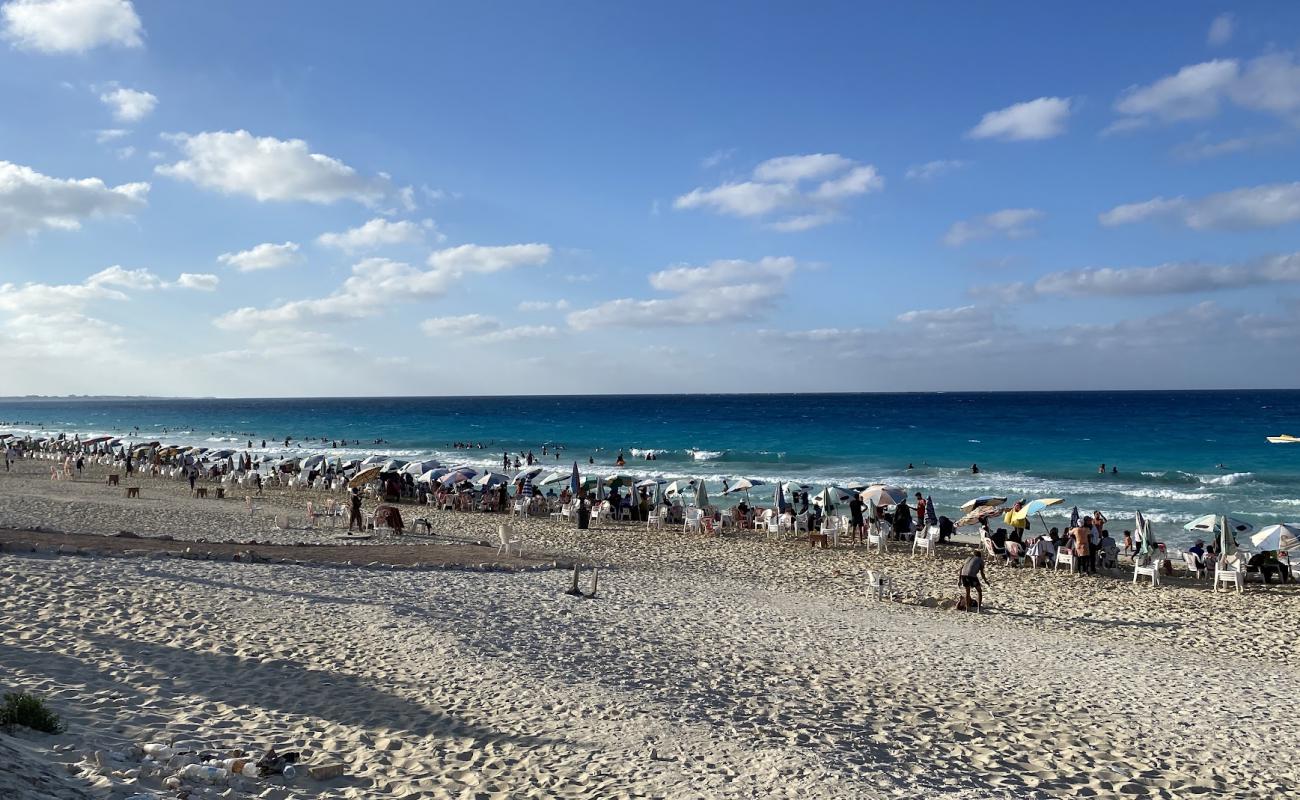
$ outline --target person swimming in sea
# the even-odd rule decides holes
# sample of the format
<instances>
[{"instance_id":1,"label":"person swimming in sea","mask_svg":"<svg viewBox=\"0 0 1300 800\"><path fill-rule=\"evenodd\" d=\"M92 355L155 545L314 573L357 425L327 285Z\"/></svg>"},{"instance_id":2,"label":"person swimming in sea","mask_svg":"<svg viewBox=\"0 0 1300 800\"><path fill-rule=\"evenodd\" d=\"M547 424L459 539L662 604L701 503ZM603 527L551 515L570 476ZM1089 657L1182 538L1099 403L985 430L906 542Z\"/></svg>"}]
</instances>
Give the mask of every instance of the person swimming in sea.
<instances>
[{"instance_id":1,"label":"person swimming in sea","mask_svg":"<svg viewBox=\"0 0 1300 800\"><path fill-rule=\"evenodd\" d=\"M971 466L971 474L980 474L980 469L977 463L973 463Z\"/></svg>"}]
</instances>

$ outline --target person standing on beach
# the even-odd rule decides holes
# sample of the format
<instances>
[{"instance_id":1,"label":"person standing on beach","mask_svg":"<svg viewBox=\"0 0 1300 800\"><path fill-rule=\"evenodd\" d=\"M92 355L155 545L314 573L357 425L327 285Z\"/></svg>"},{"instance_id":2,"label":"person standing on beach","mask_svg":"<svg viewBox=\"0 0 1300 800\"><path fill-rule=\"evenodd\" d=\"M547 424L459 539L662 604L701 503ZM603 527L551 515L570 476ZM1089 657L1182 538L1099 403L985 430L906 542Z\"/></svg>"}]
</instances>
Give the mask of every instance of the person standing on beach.
<instances>
[{"instance_id":1,"label":"person standing on beach","mask_svg":"<svg viewBox=\"0 0 1300 800\"><path fill-rule=\"evenodd\" d=\"M859 542L863 541L863 530L864 526L863 509L864 505L859 495L855 494L849 503L850 519L850 527L849 532L851 537L855 540Z\"/></svg>"},{"instance_id":2,"label":"person standing on beach","mask_svg":"<svg viewBox=\"0 0 1300 800\"><path fill-rule=\"evenodd\" d=\"M359 531L365 532L365 525L361 514L362 498L358 489L352 488L350 495L350 513L348 531L351 532L355 523Z\"/></svg>"},{"instance_id":3,"label":"person standing on beach","mask_svg":"<svg viewBox=\"0 0 1300 800\"><path fill-rule=\"evenodd\" d=\"M1070 534L1073 540L1075 554L1078 560L1080 574L1087 572L1094 572L1091 543L1091 520L1085 517L1078 527L1071 529Z\"/></svg>"},{"instance_id":4,"label":"person standing on beach","mask_svg":"<svg viewBox=\"0 0 1300 800\"><path fill-rule=\"evenodd\" d=\"M964 563L958 572L959 584L964 591L965 607L969 611L972 607L971 589L975 589L976 594L975 607L982 607L982 592L981 579L984 585L990 585L984 572L984 563L980 549L971 549L971 555Z\"/></svg>"},{"instance_id":5,"label":"person standing on beach","mask_svg":"<svg viewBox=\"0 0 1300 800\"><path fill-rule=\"evenodd\" d=\"M197 466L192 466L187 469L191 495L193 495L195 491L198 474L198 470Z\"/></svg>"}]
</instances>

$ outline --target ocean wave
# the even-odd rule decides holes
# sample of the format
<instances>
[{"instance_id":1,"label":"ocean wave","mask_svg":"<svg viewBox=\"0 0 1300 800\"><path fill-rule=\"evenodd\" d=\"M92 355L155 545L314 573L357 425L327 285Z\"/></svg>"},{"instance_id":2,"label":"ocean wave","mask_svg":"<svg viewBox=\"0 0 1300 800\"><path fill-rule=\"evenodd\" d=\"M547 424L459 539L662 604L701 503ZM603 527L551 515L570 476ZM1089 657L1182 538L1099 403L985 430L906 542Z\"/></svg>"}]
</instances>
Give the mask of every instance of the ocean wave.
<instances>
[{"instance_id":1,"label":"ocean wave","mask_svg":"<svg viewBox=\"0 0 1300 800\"><path fill-rule=\"evenodd\" d=\"M1211 486L1231 486L1246 482L1254 478L1254 472L1240 472L1222 475L1212 476L1205 476L1199 475L1195 476L1202 485Z\"/></svg>"},{"instance_id":2,"label":"ocean wave","mask_svg":"<svg viewBox=\"0 0 1300 800\"><path fill-rule=\"evenodd\" d=\"M1131 497L1195 502L1212 499L1216 496L1209 493L1187 492L1170 489L1148 488L1139 488L1137 489L1120 489L1118 493Z\"/></svg>"},{"instance_id":3,"label":"ocean wave","mask_svg":"<svg viewBox=\"0 0 1300 800\"><path fill-rule=\"evenodd\" d=\"M716 460L722 458L726 453L726 451L714 451L694 449L689 451L695 461L703 461Z\"/></svg>"},{"instance_id":4,"label":"ocean wave","mask_svg":"<svg viewBox=\"0 0 1300 800\"><path fill-rule=\"evenodd\" d=\"M1166 477L1169 473L1162 471L1144 471L1139 474L1148 477L1158 479Z\"/></svg>"}]
</instances>

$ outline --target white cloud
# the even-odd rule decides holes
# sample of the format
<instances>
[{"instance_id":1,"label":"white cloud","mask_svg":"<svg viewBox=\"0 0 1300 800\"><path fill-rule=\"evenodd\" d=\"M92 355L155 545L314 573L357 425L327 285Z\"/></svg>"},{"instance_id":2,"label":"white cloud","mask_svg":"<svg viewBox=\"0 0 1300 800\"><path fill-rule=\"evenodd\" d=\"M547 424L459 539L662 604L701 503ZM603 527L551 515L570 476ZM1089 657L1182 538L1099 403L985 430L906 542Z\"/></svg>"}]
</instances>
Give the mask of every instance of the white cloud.
<instances>
[{"instance_id":1,"label":"white cloud","mask_svg":"<svg viewBox=\"0 0 1300 800\"><path fill-rule=\"evenodd\" d=\"M500 323L491 317L478 314L433 318L424 320L420 325L421 331L431 337L460 337L480 334L500 329Z\"/></svg>"},{"instance_id":2,"label":"white cloud","mask_svg":"<svg viewBox=\"0 0 1300 800\"><path fill-rule=\"evenodd\" d=\"M1285 145L1290 141L1291 137L1284 133L1278 133L1242 136L1213 141L1204 133L1199 134L1189 141L1179 144L1172 150L1177 157L1187 160L1193 161Z\"/></svg>"},{"instance_id":3,"label":"white cloud","mask_svg":"<svg viewBox=\"0 0 1300 800\"><path fill-rule=\"evenodd\" d=\"M1142 202L1117 206L1099 215L1099 221L1108 227L1153 220L1169 220L1197 230L1238 230L1273 227L1300 221L1300 182L1243 188L1210 195L1193 201L1181 196L1170 198L1158 197Z\"/></svg>"},{"instance_id":4,"label":"white cloud","mask_svg":"<svg viewBox=\"0 0 1300 800\"><path fill-rule=\"evenodd\" d=\"M769 159L759 164L753 171L754 178L763 182L789 184L825 177L845 170L852 166L854 162L838 154L819 154L781 156Z\"/></svg>"},{"instance_id":5,"label":"white cloud","mask_svg":"<svg viewBox=\"0 0 1300 800\"><path fill-rule=\"evenodd\" d=\"M727 183L711 189L697 188L675 199L674 207L678 209L708 208L719 213L741 217L762 216L796 203L800 196L795 188L787 185L747 182Z\"/></svg>"},{"instance_id":6,"label":"white cloud","mask_svg":"<svg viewBox=\"0 0 1300 800\"><path fill-rule=\"evenodd\" d=\"M336 291L326 297L291 301L268 308L243 307L223 314L214 320L214 324L227 330L291 326L314 321L343 321L376 316L395 303L416 301L440 296L466 275L492 273L514 268L541 264L550 258L551 248L543 243L494 247L467 245L435 252L429 257L430 269L424 270L405 263L382 258L368 258L352 266L352 273Z\"/></svg>"},{"instance_id":7,"label":"white cloud","mask_svg":"<svg viewBox=\"0 0 1300 800\"><path fill-rule=\"evenodd\" d=\"M4 22L3 36L19 48L51 53L73 52L80 53L101 45L114 45L131 48L143 46L141 22L129 0L11 0L0 7L0 15Z\"/></svg>"},{"instance_id":8,"label":"white cloud","mask_svg":"<svg viewBox=\"0 0 1300 800\"><path fill-rule=\"evenodd\" d=\"M904 176L910 180L930 180L963 168L968 166L969 162L955 159L936 160L909 167Z\"/></svg>"},{"instance_id":9,"label":"white cloud","mask_svg":"<svg viewBox=\"0 0 1300 800\"><path fill-rule=\"evenodd\" d=\"M711 169L718 166L732 157L736 152L735 148L728 148L715 151L701 160L701 166L706 169Z\"/></svg>"},{"instance_id":10,"label":"white cloud","mask_svg":"<svg viewBox=\"0 0 1300 800\"><path fill-rule=\"evenodd\" d=\"M295 263L300 260L298 244L290 241L279 244L271 243L263 243L243 251L222 253L216 260L221 263L243 272L281 268Z\"/></svg>"},{"instance_id":11,"label":"white cloud","mask_svg":"<svg viewBox=\"0 0 1300 800\"><path fill-rule=\"evenodd\" d=\"M98 178L74 179L58 179L41 174L30 168L0 160L0 237L15 232L33 233L46 229L76 230L85 219L107 216L124 216L145 207L149 183L131 183L110 187Z\"/></svg>"},{"instance_id":12,"label":"white cloud","mask_svg":"<svg viewBox=\"0 0 1300 800\"><path fill-rule=\"evenodd\" d=\"M213 274L187 273L182 273L174 285L178 288L182 288L203 291L214 291L219 283L219 277Z\"/></svg>"},{"instance_id":13,"label":"white cloud","mask_svg":"<svg viewBox=\"0 0 1300 800\"><path fill-rule=\"evenodd\" d=\"M861 164L838 154L817 153L776 157L760 163L753 171L751 180L728 182L712 188L698 187L674 199L674 208L679 210L704 209L730 216L745 218L763 218L779 213L792 215L769 223L770 228L781 231L803 231L838 219L840 205L847 199L883 189L884 181L874 166Z\"/></svg>"},{"instance_id":14,"label":"white cloud","mask_svg":"<svg viewBox=\"0 0 1300 800\"><path fill-rule=\"evenodd\" d=\"M990 214L968 220L958 221L951 226L943 238L943 242L949 246L956 247L975 240L996 237L1015 239L1027 238L1035 233L1034 225L1046 216L1041 210L1030 208L1001 209Z\"/></svg>"},{"instance_id":15,"label":"white cloud","mask_svg":"<svg viewBox=\"0 0 1300 800\"><path fill-rule=\"evenodd\" d=\"M428 258L428 264L436 271L457 275L464 273L491 273L523 266L538 266L548 262L552 252L550 246L545 244L531 243L501 246L483 246L472 244L462 245L433 252Z\"/></svg>"},{"instance_id":16,"label":"white cloud","mask_svg":"<svg viewBox=\"0 0 1300 800\"><path fill-rule=\"evenodd\" d=\"M362 225L339 233L325 233L318 237L317 242L321 245L340 249L350 253L396 245L422 242L426 231L434 231L433 220L425 220L419 223L407 220L399 221L391 221L378 217L368 221Z\"/></svg>"},{"instance_id":17,"label":"white cloud","mask_svg":"<svg viewBox=\"0 0 1300 800\"><path fill-rule=\"evenodd\" d=\"M1138 118L1153 117L1165 122L1205 118L1217 113L1221 96L1238 79L1239 67L1234 59L1211 61L1184 67L1175 74L1161 79L1150 85L1130 87L1115 104L1115 110L1122 114Z\"/></svg>"},{"instance_id":18,"label":"white cloud","mask_svg":"<svg viewBox=\"0 0 1300 800\"><path fill-rule=\"evenodd\" d=\"M1207 32L1207 43L1211 46L1216 47L1221 46L1229 42L1233 35L1235 26L1235 19L1231 13L1223 13L1214 18Z\"/></svg>"},{"instance_id":19,"label":"white cloud","mask_svg":"<svg viewBox=\"0 0 1300 800\"><path fill-rule=\"evenodd\" d=\"M124 129L101 129L96 132L96 143L103 144L119 139L128 135L131 131Z\"/></svg>"},{"instance_id":20,"label":"white cloud","mask_svg":"<svg viewBox=\"0 0 1300 800\"><path fill-rule=\"evenodd\" d=\"M565 299L551 301L523 301L518 304L517 309L522 312L531 312L553 310L567 310L571 304Z\"/></svg>"},{"instance_id":21,"label":"white cloud","mask_svg":"<svg viewBox=\"0 0 1300 800\"><path fill-rule=\"evenodd\" d=\"M174 135L170 137L186 156L183 160L154 168L158 173L224 193L249 195L260 201L303 201L326 204L346 199L373 205L389 191L389 182L382 177L366 178L338 159L310 151L306 142L300 139L282 140L271 137L256 137L244 130Z\"/></svg>"},{"instance_id":22,"label":"white cloud","mask_svg":"<svg viewBox=\"0 0 1300 800\"><path fill-rule=\"evenodd\" d=\"M651 274L648 279L653 288L674 295L666 298L641 300L625 298L606 302L593 307L571 312L566 318L570 327L580 330L608 327L644 327L713 324L746 320L767 309L785 293L787 279L798 267L794 259L786 257L767 257L757 261L721 260L702 267L677 266Z\"/></svg>"},{"instance_id":23,"label":"white cloud","mask_svg":"<svg viewBox=\"0 0 1300 800\"><path fill-rule=\"evenodd\" d=\"M553 326L527 326L505 327L495 318L477 314L434 318L425 320L420 324L421 331L428 336L436 338L449 338L459 344L492 343L511 342L530 339L554 337L559 331Z\"/></svg>"},{"instance_id":24,"label":"white cloud","mask_svg":"<svg viewBox=\"0 0 1300 800\"><path fill-rule=\"evenodd\" d=\"M1216 115L1226 101L1245 109L1272 114L1294 121L1294 115L1300 111L1300 65L1296 65L1294 52L1282 51L1262 55L1242 65L1236 59L1218 59L1184 67L1174 74L1160 79L1149 85L1131 87L1116 101L1115 110L1124 116L1106 130L1110 132L1141 127L1153 121L1170 122L1205 119Z\"/></svg>"},{"instance_id":25,"label":"white cloud","mask_svg":"<svg viewBox=\"0 0 1300 800\"><path fill-rule=\"evenodd\" d=\"M1011 141L1041 140L1064 134L1071 111L1071 102L1068 98L1050 97L1041 97L1034 100L1024 102L984 114L980 122L968 132L967 137L978 139L990 138Z\"/></svg>"},{"instance_id":26,"label":"white cloud","mask_svg":"<svg viewBox=\"0 0 1300 800\"><path fill-rule=\"evenodd\" d=\"M100 94L99 99L112 110L114 117L121 122L136 122L142 119L153 111L157 104L158 98L150 92L131 89L123 87L114 86Z\"/></svg>"},{"instance_id":27,"label":"white cloud","mask_svg":"<svg viewBox=\"0 0 1300 800\"><path fill-rule=\"evenodd\" d=\"M1219 265L1195 263L1169 263L1152 267L1106 268L1089 268L1056 272L1045 275L1020 291L1042 296L1113 296L1166 295L1205 292L1272 284L1300 284L1300 253L1290 253L1232 265Z\"/></svg>"}]
</instances>

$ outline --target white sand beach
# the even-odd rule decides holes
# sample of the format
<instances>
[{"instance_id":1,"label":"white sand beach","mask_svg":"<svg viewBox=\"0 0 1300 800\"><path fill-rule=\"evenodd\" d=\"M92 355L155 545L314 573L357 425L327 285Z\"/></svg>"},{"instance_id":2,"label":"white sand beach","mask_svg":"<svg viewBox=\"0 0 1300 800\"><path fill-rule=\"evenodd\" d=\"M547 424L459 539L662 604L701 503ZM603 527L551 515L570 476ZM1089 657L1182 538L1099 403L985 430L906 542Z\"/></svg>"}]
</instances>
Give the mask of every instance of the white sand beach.
<instances>
[{"instance_id":1,"label":"white sand beach","mask_svg":"<svg viewBox=\"0 0 1300 800\"><path fill-rule=\"evenodd\" d=\"M178 793L277 798L302 797L1273 797L1298 795L1290 749L1300 728L1292 698L1300 657L1293 633L1300 593L1293 587L1251 585L1245 595L1212 594L1205 584L1178 577L1157 588L1132 585L1123 573L1093 577L992 566L988 611L977 616L928 606L956 596L957 547L935 559L728 537L685 536L627 523L578 532L548 519L524 524L528 549L602 565L596 599L568 597L568 571L410 570L177 559L0 552L0 685L38 692L70 725L60 736L0 736L1 754L18 753L16 770L0 776L0 792L19 797L179 796L131 754L130 745L158 742L224 752L273 745L302 752L305 764L339 763L344 774L328 779L271 777L212 786L185 782ZM269 540L265 519L252 530L239 501L193 500L179 481L143 481L142 499L127 502L93 475L80 482L51 482L27 464L0 477L0 527L174 535L178 539ZM499 516L437 512L433 531L472 539L494 529ZM868 567L896 577L901 602L878 601L864 586ZM265 512L300 509L308 494L264 497ZM327 532L281 531L286 540L330 539Z\"/></svg>"}]
</instances>

